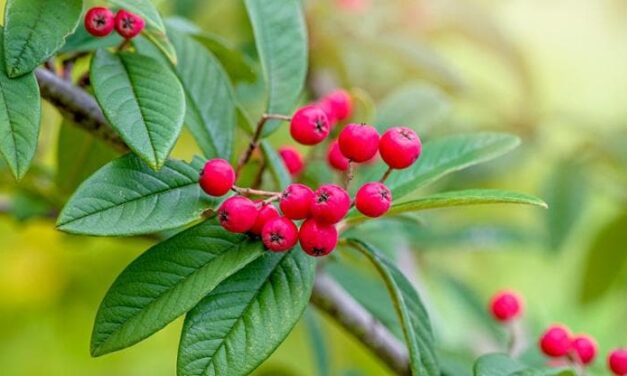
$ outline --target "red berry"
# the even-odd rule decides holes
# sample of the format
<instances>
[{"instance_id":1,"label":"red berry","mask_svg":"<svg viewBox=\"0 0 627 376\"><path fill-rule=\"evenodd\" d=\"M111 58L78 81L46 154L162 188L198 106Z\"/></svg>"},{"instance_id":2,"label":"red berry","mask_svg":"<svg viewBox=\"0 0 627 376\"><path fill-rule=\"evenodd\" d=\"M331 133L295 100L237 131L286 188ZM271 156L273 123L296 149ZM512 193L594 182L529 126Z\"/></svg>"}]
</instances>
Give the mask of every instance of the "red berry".
<instances>
[{"instance_id":1,"label":"red berry","mask_svg":"<svg viewBox=\"0 0 627 376\"><path fill-rule=\"evenodd\" d=\"M242 196L233 196L224 201L220 207L217 216L220 223L226 230L236 233L244 233L249 231L255 224L258 213L256 204L251 200Z\"/></svg>"},{"instance_id":2,"label":"red berry","mask_svg":"<svg viewBox=\"0 0 627 376\"><path fill-rule=\"evenodd\" d=\"M353 107L352 103L352 99L349 93L344 90L338 89L326 95L322 101L325 105L329 107L332 113L332 118L341 121L349 118L352 114Z\"/></svg>"},{"instance_id":3,"label":"red berry","mask_svg":"<svg viewBox=\"0 0 627 376\"><path fill-rule=\"evenodd\" d=\"M380 136L374 127L364 124L360 124L350 123L341 132L338 138L339 146L342 153L348 159L359 163L368 161L376 155L378 149Z\"/></svg>"},{"instance_id":4,"label":"red berry","mask_svg":"<svg viewBox=\"0 0 627 376\"><path fill-rule=\"evenodd\" d=\"M319 143L327 137L330 131L329 121L325 113L317 106L313 105L309 105L301 108L295 112L292 118L290 126L290 133L293 139L302 144L307 145L314 145Z\"/></svg>"},{"instance_id":5,"label":"red berry","mask_svg":"<svg viewBox=\"0 0 627 376\"><path fill-rule=\"evenodd\" d=\"M284 252L294 247L298 241L298 229L294 223L289 219L285 217L281 217L270 220L263 228L262 233L262 240L264 244L270 251L277 252Z\"/></svg>"},{"instance_id":6,"label":"red berry","mask_svg":"<svg viewBox=\"0 0 627 376\"><path fill-rule=\"evenodd\" d=\"M280 217L278 210L271 204L262 204L262 206L259 210L257 215L256 220L253 226L250 230L250 232L256 235L261 235L264 225L271 220Z\"/></svg>"},{"instance_id":7,"label":"red berry","mask_svg":"<svg viewBox=\"0 0 627 376\"><path fill-rule=\"evenodd\" d=\"M235 173L231 165L225 159L213 159L206 162L203 169L200 174L199 183L202 189L209 195L218 197L224 195L232 188L235 181Z\"/></svg>"},{"instance_id":8,"label":"red berry","mask_svg":"<svg viewBox=\"0 0 627 376\"><path fill-rule=\"evenodd\" d=\"M327 158L328 162L331 166L337 170L342 171L347 171L349 164L349 160L344 156L340 150L339 144L337 140L334 140L329 146L327 154Z\"/></svg>"},{"instance_id":9,"label":"red berry","mask_svg":"<svg viewBox=\"0 0 627 376\"><path fill-rule=\"evenodd\" d=\"M123 38L127 39L131 39L133 38L142 32L145 26L145 22L143 18L133 13L127 11L122 9L117 12L115 19L115 29Z\"/></svg>"},{"instance_id":10,"label":"red berry","mask_svg":"<svg viewBox=\"0 0 627 376\"><path fill-rule=\"evenodd\" d=\"M319 222L330 224L334 224L343 219L350 209L351 203L349 194L342 188L336 185L330 184L320 186L314 193L314 196L311 207L312 216Z\"/></svg>"},{"instance_id":11,"label":"red berry","mask_svg":"<svg viewBox=\"0 0 627 376\"><path fill-rule=\"evenodd\" d=\"M541 337L539 343L541 349L544 354L550 357L560 357L565 355L569 352L571 348L570 333L566 327L555 325L548 328Z\"/></svg>"},{"instance_id":12,"label":"red berry","mask_svg":"<svg viewBox=\"0 0 627 376\"><path fill-rule=\"evenodd\" d=\"M325 114L327 117L329 124L330 129L332 129L337 125L338 121L333 110L332 105L329 101L323 99L316 103L316 104Z\"/></svg>"},{"instance_id":13,"label":"red berry","mask_svg":"<svg viewBox=\"0 0 627 376\"><path fill-rule=\"evenodd\" d=\"M609 354L608 359L608 367L615 375L619 376L623 376L627 375L627 348L620 348L614 350Z\"/></svg>"},{"instance_id":14,"label":"red berry","mask_svg":"<svg viewBox=\"0 0 627 376\"><path fill-rule=\"evenodd\" d=\"M303 159L299 151L292 147L283 147L277 150L282 159L286 167L290 174L294 177L298 176L304 169L304 164Z\"/></svg>"},{"instance_id":15,"label":"red berry","mask_svg":"<svg viewBox=\"0 0 627 376\"><path fill-rule=\"evenodd\" d=\"M302 248L309 255L318 257L327 255L335 249L338 241L338 234L334 225L321 223L312 218L310 218L301 225L299 233L299 241Z\"/></svg>"},{"instance_id":16,"label":"red berry","mask_svg":"<svg viewBox=\"0 0 627 376\"><path fill-rule=\"evenodd\" d=\"M279 205L284 215L293 220L300 220L309 217L311 211L311 207L314 195L312 189L302 184L290 184L283 192L280 199Z\"/></svg>"},{"instance_id":17,"label":"red berry","mask_svg":"<svg viewBox=\"0 0 627 376\"><path fill-rule=\"evenodd\" d=\"M85 29L92 35L98 37L103 37L109 35L113 31L114 27L114 16L112 12L107 8L103 7L94 7L89 9L85 15L84 21Z\"/></svg>"},{"instance_id":18,"label":"red berry","mask_svg":"<svg viewBox=\"0 0 627 376\"><path fill-rule=\"evenodd\" d=\"M379 151L382 158L389 167L396 169L403 169L412 165L419 157L421 153L422 147L420 139L413 130L403 127L396 127L386 131L381 138L379 145Z\"/></svg>"},{"instance_id":19,"label":"red berry","mask_svg":"<svg viewBox=\"0 0 627 376\"><path fill-rule=\"evenodd\" d=\"M582 364L586 365L592 362L596 356L597 352L597 346L596 341L592 338L586 335L580 335L573 338L571 342L571 346L573 350L576 354Z\"/></svg>"},{"instance_id":20,"label":"red berry","mask_svg":"<svg viewBox=\"0 0 627 376\"><path fill-rule=\"evenodd\" d=\"M392 197L391 191L383 183L377 182L371 182L363 185L357 192L355 199L356 208L363 214L369 217L374 217L372 218L380 217L388 211L391 205Z\"/></svg>"},{"instance_id":21,"label":"red berry","mask_svg":"<svg viewBox=\"0 0 627 376\"><path fill-rule=\"evenodd\" d=\"M520 315L522 311L522 300L518 294L512 291L500 291L493 296L490 302L490 311L492 315L496 320L504 322L514 319Z\"/></svg>"}]
</instances>

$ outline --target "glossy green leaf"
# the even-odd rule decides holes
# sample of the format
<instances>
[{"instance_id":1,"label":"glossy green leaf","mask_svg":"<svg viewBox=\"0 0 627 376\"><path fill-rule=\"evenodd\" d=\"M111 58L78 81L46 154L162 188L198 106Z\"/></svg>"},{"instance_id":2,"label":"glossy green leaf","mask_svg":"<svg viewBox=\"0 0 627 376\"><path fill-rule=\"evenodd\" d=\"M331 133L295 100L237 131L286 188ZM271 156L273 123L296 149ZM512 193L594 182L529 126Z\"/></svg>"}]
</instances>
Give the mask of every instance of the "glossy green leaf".
<instances>
[{"instance_id":1,"label":"glossy green leaf","mask_svg":"<svg viewBox=\"0 0 627 376\"><path fill-rule=\"evenodd\" d=\"M129 154L107 164L82 184L71 198L60 214L57 225L60 230L72 233L108 236L134 235L152 233L185 225L201 218L203 212L216 204L199 189L198 180L199 172L203 164L199 159L190 164L180 161L168 161L162 169L157 172L149 168L134 155Z\"/></svg>"},{"instance_id":2,"label":"glossy green leaf","mask_svg":"<svg viewBox=\"0 0 627 376\"><path fill-rule=\"evenodd\" d=\"M194 36L196 39L212 52L221 63L226 70L230 77L235 82L243 81L246 82L254 82L257 77L255 70L254 63L248 56L227 40L216 34L206 33L201 33Z\"/></svg>"},{"instance_id":3,"label":"glossy green leaf","mask_svg":"<svg viewBox=\"0 0 627 376\"><path fill-rule=\"evenodd\" d=\"M82 10L82 0L64 0L62 6L56 1L44 0L8 0L5 7L4 59L6 63L5 70L9 77L17 77L33 71L39 65L54 54L65 42L66 37L72 33L79 22Z\"/></svg>"},{"instance_id":4,"label":"glossy green leaf","mask_svg":"<svg viewBox=\"0 0 627 376\"><path fill-rule=\"evenodd\" d=\"M41 101L37 81L32 73L18 78L12 79L8 77L4 65L4 49L0 45L0 153L6 162L14 177L19 180L24 176L28 169L36 151L40 127L40 120L41 112L40 107ZM2 31L0 27L0 44L2 44Z\"/></svg>"},{"instance_id":5,"label":"glossy green leaf","mask_svg":"<svg viewBox=\"0 0 627 376\"><path fill-rule=\"evenodd\" d=\"M174 73L166 66L147 56L127 52L116 54L101 49L96 52L91 65L91 81L95 95L106 117L130 148L154 169L160 168L166 160L180 133L185 115L185 96L182 86Z\"/></svg>"},{"instance_id":6,"label":"glossy green leaf","mask_svg":"<svg viewBox=\"0 0 627 376\"><path fill-rule=\"evenodd\" d=\"M212 221L207 221L180 233L151 248L133 262L120 274L107 293L100 306L95 322L91 344L91 355L98 356L130 346L146 338L192 308L223 281L259 257L264 253L261 243L252 241L246 236L229 233L218 224Z\"/></svg>"},{"instance_id":7,"label":"glossy green leaf","mask_svg":"<svg viewBox=\"0 0 627 376\"><path fill-rule=\"evenodd\" d=\"M505 354L496 353L484 355L478 358L474 366L474 376L575 376L574 371L564 368L532 368L512 358Z\"/></svg>"},{"instance_id":8,"label":"glossy green leaf","mask_svg":"<svg viewBox=\"0 0 627 376\"><path fill-rule=\"evenodd\" d=\"M434 340L429 317L416 291L411 284L395 265L388 261L381 253L362 241L355 239L348 239L347 242L371 261L380 274L385 283L391 297L401 325L410 356L410 367L414 375L439 376L440 374L434 347Z\"/></svg>"},{"instance_id":9,"label":"glossy green leaf","mask_svg":"<svg viewBox=\"0 0 627 376\"><path fill-rule=\"evenodd\" d=\"M182 331L178 359L178 376L200 375L247 375L266 359L286 337L300 318L309 300L312 291L316 261L297 248L287 254L267 254L249 265L222 283L195 307L187 316Z\"/></svg>"},{"instance_id":10,"label":"glossy green leaf","mask_svg":"<svg viewBox=\"0 0 627 376\"><path fill-rule=\"evenodd\" d=\"M301 0L245 0L246 7L254 32L257 50L263 68L268 99L266 113L290 114L304 87L308 64L308 40L305 19ZM264 135L268 135L276 129L280 123L276 121L270 121L264 128Z\"/></svg>"},{"instance_id":11,"label":"glossy green leaf","mask_svg":"<svg viewBox=\"0 0 627 376\"><path fill-rule=\"evenodd\" d=\"M292 182L291 177L283 161L277 152L268 141L261 141L261 150L263 151L268 168L277 184L279 190L283 190L285 188Z\"/></svg>"}]
</instances>

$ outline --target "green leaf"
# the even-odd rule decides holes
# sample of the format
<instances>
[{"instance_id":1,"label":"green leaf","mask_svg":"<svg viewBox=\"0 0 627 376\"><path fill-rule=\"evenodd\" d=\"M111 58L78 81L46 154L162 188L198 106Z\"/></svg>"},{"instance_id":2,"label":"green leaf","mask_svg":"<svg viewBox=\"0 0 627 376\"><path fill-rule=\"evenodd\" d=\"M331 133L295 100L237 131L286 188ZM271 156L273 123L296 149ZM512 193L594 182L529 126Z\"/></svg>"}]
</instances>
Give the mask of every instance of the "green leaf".
<instances>
[{"instance_id":1,"label":"green leaf","mask_svg":"<svg viewBox=\"0 0 627 376\"><path fill-rule=\"evenodd\" d=\"M472 190L455 191L439 193L409 201L392 205L385 216L393 216L409 212L413 212L430 209L463 206L494 204L514 204L529 205L547 208L547 204L537 197L525 194L507 191L491 189L476 189ZM353 211L348 217L349 222L360 222L368 219L357 211Z\"/></svg>"},{"instance_id":2,"label":"green leaf","mask_svg":"<svg viewBox=\"0 0 627 376\"><path fill-rule=\"evenodd\" d=\"M280 190L284 189L292 182L291 177L283 161L277 152L272 146L269 142L265 140L261 142L261 150L263 151L267 165Z\"/></svg>"},{"instance_id":3,"label":"green leaf","mask_svg":"<svg viewBox=\"0 0 627 376\"><path fill-rule=\"evenodd\" d=\"M246 7L255 36L257 51L260 58L264 74L268 96L267 113L287 114L291 113L304 87L308 63L308 40L305 19L301 0L245 0ZM271 121L264 126L264 135L268 135L278 127L281 122Z\"/></svg>"},{"instance_id":4,"label":"green leaf","mask_svg":"<svg viewBox=\"0 0 627 376\"><path fill-rule=\"evenodd\" d=\"M231 156L234 131L236 124L236 110L233 89L226 73L216 58L202 45L189 36L173 29L169 29L168 32L180 60L175 69L185 91L187 107L185 122L206 157L211 158L219 157L229 160Z\"/></svg>"},{"instance_id":5,"label":"green leaf","mask_svg":"<svg viewBox=\"0 0 627 376\"><path fill-rule=\"evenodd\" d=\"M98 356L130 346L148 337L178 317L193 308L198 302L223 281L263 254L263 248L260 242L252 242L247 236L233 234L226 231L213 221L207 221L180 233L148 250L133 262L120 274L107 293L101 304L95 321L91 343L91 352L93 356Z\"/></svg>"},{"instance_id":6,"label":"green leaf","mask_svg":"<svg viewBox=\"0 0 627 376\"><path fill-rule=\"evenodd\" d=\"M474 376L573 376L577 375L572 370L564 368L532 368L512 358L505 354L494 353L485 355L478 358L474 366Z\"/></svg>"},{"instance_id":7,"label":"green leaf","mask_svg":"<svg viewBox=\"0 0 627 376\"><path fill-rule=\"evenodd\" d=\"M322 325L319 318L313 310L307 309L304 314L304 322L313 354L313 356L319 376L327 376L331 375L331 369L329 351L326 341L325 333L323 331Z\"/></svg>"},{"instance_id":8,"label":"green leaf","mask_svg":"<svg viewBox=\"0 0 627 376\"><path fill-rule=\"evenodd\" d=\"M185 94L175 74L167 67L147 56L127 52L116 54L101 49L96 52L91 65L91 80L95 95L106 117L131 149L154 169L160 168L166 160L180 133L185 115Z\"/></svg>"},{"instance_id":9,"label":"green leaf","mask_svg":"<svg viewBox=\"0 0 627 376\"><path fill-rule=\"evenodd\" d=\"M216 34L206 33L193 35L197 40L212 52L226 70L231 79L235 82L243 81L246 82L254 82L257 77L254 66L254 62L234 45L227 40Z\"/></svg>"},{"instance_id":10,"label":"green leaf","mask_svg":"<svg viewBox=\"0 0 627 376\"><path fill-rule=\"evenodd\" d=\"M65 38L73 32L79 22L82 10L82 0L64 0L62 6L57 1L43 0L7 0L5 15L4 49L6 65L5 70L9 77L17 77L33 71L38 66L54 54L65 42Z\"/></svg>"},{"instance_id":11,"label":"green leaf","mask_svg":"<svg viewBox=\"0 0 627 376\"><path fill-rule=\"evenodd\" d=\"M109 236L133 235L151 233L183 226L201 218L203 212L215 204L200 189L198 183L199 172L203 164L199 159L190 164L180 161L168 161L159 172L150 169L134 155L129 154L107 164L82 184L71 198L62 211L57 222L58 229L69 233Z\"/></svg>"},{"instance_id":12,"label":"green leaf","mask_svg":"<svg viewBox=\"0 0 627 376\"><path fill-rule=\"evenodd\" d=\"M267 254L252 263L222 283L195 307L187 316L182 331L178 359L178 376L198 375L247 375L266 359L286 337L302 315L311 295L313 284L316 261L297 248L287 254Z\"/></svg>"},{"instance_id":13,"label":"green leaf","mask_svg":"<svg viewBox=\"0 0 627 376\"><path fill-rule=\"evenodd\" d=\"M166 33L166 29L162 19L158 11L150 0L108 0L111 4L116 5L140 16L143 17L146 22L146 26L143 34L154 44L159 48L172 64L177 64L177 58L175 50L168 38Z\"/></svg>"},{"instance_id":14,"label":"green leaf","mask_svg":"<svg viewBox=\"0 0 627 376\"><path fill-rule=\"evenodd\" d=\"M22 178L27 171L34 156L36 150L40 127L40 119L41 113L40 106L41 102L38 85L33 73L18 78L12 79L8 77L4 66L5 62L4 49L0 46L0 153L6 162L14 177L18 180ZM3 43L2 29L0 27L0 44Z\"/></svg>"},{"instance_id":15,"label":"green leaf","mask_svg":"<svg viewBox=\"0 0 627 376\"><path fill-rule=\"evenodd\" d=\"M379 272L385 283L393 302L402 327L405 340L409 350L410 358L410 365L413 375L440 376L434 346L434 340L429 317L417 293L411 284L396 266L383 257L381 253L360 240L348 238L347 243L360 252L370 260Z\"/></svg>"}]
</instances>

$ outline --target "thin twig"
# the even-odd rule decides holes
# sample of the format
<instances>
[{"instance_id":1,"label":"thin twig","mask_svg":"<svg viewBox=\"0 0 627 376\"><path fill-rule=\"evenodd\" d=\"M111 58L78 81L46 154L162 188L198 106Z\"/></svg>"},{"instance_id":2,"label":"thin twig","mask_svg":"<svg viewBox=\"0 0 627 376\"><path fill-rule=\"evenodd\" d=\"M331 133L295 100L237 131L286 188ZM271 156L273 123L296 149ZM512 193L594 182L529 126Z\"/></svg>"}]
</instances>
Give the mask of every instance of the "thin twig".
<instances>
[{"instance_id":1,"label":"thin twig","mask_svg":"<svg viewBox=\"0 0 627 376\"><path fill-rule=\"evenodd\" d=\"M384 174L379 181L379 182L384 183L390 175L392 173L393 169L394 168L389 167L385 172Z\"/></svg>"},{"instance_id":2,"label":"thin twig","mask_svg":"<svg viewBox=\"0 0 627 376\"><path fill-rule=\"evenodd\" d=\"M236 186L232 186L232 190L240 194L247 195L265 196L272 197L279 195L281 194L278 192L267 191L249 188L245 188Z\"/></svg>"},{"instance_id":3,"label":"thin twig","mask_svg":"<svg viewBox=\"0 0 627 376\"><path fill-rule=\"evenodd\" d=\"M251 140L248 147L240 158L237 165L236 170L236 175L239 175L243 167L251 158L253 153L258 146L264 127L268 120L275 120L290 121L291 119L289 116L277 114L263 114L257 124L255 131Z\"/></svg>"},{"instance_id":4,"label":"thin twig","mask_svg":"<svg viewBox=\"0 0 627 376\"><path fill-rule=\"evenodd\" d=\"M348 191L350 184L354 177L354 162L350 160L349 159L347 170L346 168L345 181L345 189Z\"/></svg>"}]
</instances>

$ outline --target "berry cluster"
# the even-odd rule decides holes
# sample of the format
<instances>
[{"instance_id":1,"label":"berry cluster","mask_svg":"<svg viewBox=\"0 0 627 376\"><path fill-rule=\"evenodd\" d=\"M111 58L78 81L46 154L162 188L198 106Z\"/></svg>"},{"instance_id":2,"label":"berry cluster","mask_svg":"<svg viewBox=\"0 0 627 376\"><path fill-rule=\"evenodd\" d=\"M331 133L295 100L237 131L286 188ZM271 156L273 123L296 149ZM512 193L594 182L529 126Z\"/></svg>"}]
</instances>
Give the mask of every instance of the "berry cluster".
<instances>
[{"instance_id":1,"label":"berry cluster","mask_svg":"<svg viewBox=\"0 0 627 376\"><path fill-rule=\"evenodd\" d=\"M421 141L411 129L399 127L390 129L381 136L374 127L364 124L349 123L342 128L337 139L331 143L329 162L333 168L347 172L347 186L352 176L352 164L370 161L379 153L389 168L381 181L369 182L361 186L352 200L346 188L333 184L323 184L315 190L303 184L293 183L282 192L270 192L234 186L241 163L246 163L257 142L254 135L249 151L240 161L240 166L235 170L226 160L214 159L206 162L199 180L200 185L207 194L220 197L232 190L239 194L225 200L218 210L217 217L222 226L229 231L236 233L247 233L260 237L266 248L274 252L286 252L299 243L306 253L313 256L326 256L335 249L338 241L337 225L343 220L353 206L364 215L372 218L381 216L389 210L392 200L392 192L383 182L393 169L403 169L409 167L419 158L421 151ZM331 93L318 102L299 108L289 120L291 137L299 143L310 146L319 144L327 138L334 127L352 115L352 98L342 89ZM305 162L298 150L292 147L279 148L279 153L287 169L294 178L298 177L305 168ZM244 195L265 196L264 200L254 201ZM295 221L303 221L299 227ZM278 210L273 204L278 201Z\"/></svg>"},{"instance_id":2,"label":"berry cluster","mask_svg":"<svg viewBox=\"0 0 627 376\"><path fill-rule=\"evenodd\" d=\"M569 329L562 325L552 325L544 331L540 338L538 343L540 349L546 356L557 359L564 358L583 367L590 365L596 357L598 350L596 341L590 336L584 334L576 335L572 335ZM489 306L490 313L498 321L506 323L518 318L522 313L523 302L521 298L516 292L505 290L494 295L490 301ZM616 349L609 353L607 359L608 367L616 376L623 376L627 375L627 349Z\"/></svg>"},{"instance_id":3,"label":"berry cluster","mask_svg":"<svg viewBox=\"0 0 627 376\"><path fill-rule=\"evenodd\" d=\"M107 36L115 29L117 33L125 39L130 40L141 33L145 26L145 22L143 18L121 8L115 15L108 8L102 7L93 7L86 12L84 20L84 24L87 31L92 35L98 37L103 37Z\"/></svg>"}]
</instances>

